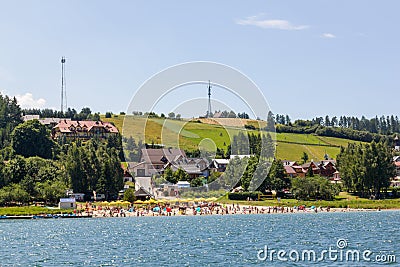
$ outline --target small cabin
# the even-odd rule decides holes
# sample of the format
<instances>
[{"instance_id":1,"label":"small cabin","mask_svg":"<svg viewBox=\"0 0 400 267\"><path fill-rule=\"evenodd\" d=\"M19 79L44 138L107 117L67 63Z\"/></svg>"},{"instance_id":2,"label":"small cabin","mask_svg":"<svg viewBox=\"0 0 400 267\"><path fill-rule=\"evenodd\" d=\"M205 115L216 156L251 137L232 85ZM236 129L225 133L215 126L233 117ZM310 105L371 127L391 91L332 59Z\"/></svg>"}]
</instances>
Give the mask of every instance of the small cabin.
<instances>
[{"instance_id":1,"label":"small cabin","mask_svg":"<svg viewBox=\"0 0 400 267\"><path fill-rule=\"evenodd\" d=\"M85 194L83 193L69 193L67 194L69 198L75 198L77 202L78 201L84 201Z\"/></svg>"},{"instance_id":2,"label":"small cabin","mask_svg":"<svg viewBox=\"0 0 400 267\"><path fill-rule=\"evenodd\" d=\"M190 188L190 183L186 181L178 181L176 185L179 187L177 188Z\"/></svg>"},{"instance_id":3,"label":"small cabin","mask_svg":"<svg viewBox=\"0 0 400 267\"><path fill-rule=\"evenodd\" d=\"M76 209L77 205L76 204L76 199L74 198L60 198L59 207L61 209Z\"/></svg>"}]
</instances>

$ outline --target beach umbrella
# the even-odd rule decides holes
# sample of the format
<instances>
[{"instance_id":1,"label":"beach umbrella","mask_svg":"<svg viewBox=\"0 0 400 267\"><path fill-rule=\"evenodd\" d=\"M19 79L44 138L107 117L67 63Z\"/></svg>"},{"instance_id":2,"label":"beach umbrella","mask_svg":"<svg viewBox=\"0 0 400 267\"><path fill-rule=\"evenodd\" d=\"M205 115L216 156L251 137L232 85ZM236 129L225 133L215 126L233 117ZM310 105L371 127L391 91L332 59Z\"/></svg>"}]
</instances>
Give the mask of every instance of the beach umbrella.
<instances>
[{"instance_id":1,"label":"beach umbrella","mask_svg":"<svg viewBox=\"0 0 400 267\"><path fill-rule=\"evenodd\" d=\"M153 208L154 213L155 212L159 212L160 211L160 207L157 206Z\"/></svg>"},{"instance_id":2,"label":"beach umbrella","mask_svg":"<svg viewBox=\"0 0 400 267\"><path fill-rule=\"evenodd\" d=\"M149 204L156 204L157 202L157 200L156 200L152 198L152 199L149 200Z\"/></svg>"},{"instance_id":3,"label":"beach umbrella","mask_svg":"<svg viewBox=\"0 0 400 267\"><path fill-rule=\"evenodd\" d=\"M150 201L148 200L144 201L143 200L143 204L150 204Z\"/></svg>"},{"instance_id":4,"label":"beach umbrella","mask_svg":"<svg viewBox=\"0 0 400 267\"><path fill-rule=\"evenodd\" d=\"M117 202L113 201L109 203L110 206L114 206L117 205Z\"/></svg>"},{"instance_id":5,"label":"beach umbrella","mask_svg":"<svg viewBox=\"0 0 400 267\"><path fill-rule=\"evenodd\" d=\"M133 203L136 204L142 204L145 203L141 200L137 200Z\"/></svg>"},{"instance_id":6,"label":"beach umbrella","mask_svg":"<svg viewBox=\"0 0 400 267\"><path fill-rule=\"evenodd\" d=\"M103 201L102 200L101 205L105 206L109 205L109 202L107 201Z\"/></svg>"},{"instance_id":7,"label":"beach umbrella","mask_svg":"<svg viewBox=\"0 0 400 267\"><path fill-rule=\"evenodd\" d=\"M203 202L207 200L203 197L200 198L198 198L197 201Z\"/></svg>"}]
</instances>

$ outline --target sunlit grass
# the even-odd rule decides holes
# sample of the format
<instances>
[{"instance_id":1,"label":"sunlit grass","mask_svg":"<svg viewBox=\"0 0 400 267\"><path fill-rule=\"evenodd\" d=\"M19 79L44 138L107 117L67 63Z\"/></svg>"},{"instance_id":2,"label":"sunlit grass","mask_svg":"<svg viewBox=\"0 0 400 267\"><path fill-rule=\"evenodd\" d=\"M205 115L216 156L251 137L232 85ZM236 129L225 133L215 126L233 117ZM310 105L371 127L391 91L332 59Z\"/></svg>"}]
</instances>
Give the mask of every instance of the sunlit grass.
<instances>
[{"instance_id":1,"label":"sunlit grass","mask_svg":"<svg viewBox=\"0 0 400 267\"><path fill-rule=\"evenodd\" d=\"M152 119L131 116L115 115L111 118L106 118L101 116L102 120L114 123L119 130L123 130L124 136L132 136L137 142L141 140L147 143L162 144L166 146L177 147L190 151L197 150L202 140L207 138L213 141L217 147L226 151L234 135L237 135L239 131L243 131L256 133L258 131L247 131L241 127L243 123L255 125L258 121L245 121L237 120L236 125L234 119L220 119L216 121L204 119L199 123L196 119L192 121L188 120ZM309 159L315 161L322 160L326 154L335 159L340 150L340 146L346 146L350 142L356 141L331 137L323 137L310 134L280 133L276 133L277 147L276 154L279 159L295 160L299 161L305 151L309 156ZM220 125L224 123L228 125Z\"/></svg>"}]
</instances>

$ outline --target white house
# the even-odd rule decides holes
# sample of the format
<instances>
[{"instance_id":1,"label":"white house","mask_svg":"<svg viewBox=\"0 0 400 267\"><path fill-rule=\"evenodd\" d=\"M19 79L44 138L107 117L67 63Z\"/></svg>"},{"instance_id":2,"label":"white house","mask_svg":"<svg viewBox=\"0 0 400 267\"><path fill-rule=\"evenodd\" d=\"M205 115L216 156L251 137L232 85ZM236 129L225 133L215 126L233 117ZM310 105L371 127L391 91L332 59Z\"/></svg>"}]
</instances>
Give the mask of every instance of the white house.
<instances>
[{"instance_id":1,"label":"white house","mask_svg":"<svg viewBox=\"0 0 400 267\"><path fill-rule=\"evenodd\" d=\"M135 177L142 177L151 176L162 173L164 169L164 165L170 162L176 161L182 158L186 158L186 154L182 149L165 148L163 149L141 149L141 158L139 163L128 164L128 167L130 172L135 174Z\"/></svg>"},{"instance_id":2,"label":"white house","mask_svg":"<svg viewBox=\"0 0 400 267\"><path fill-rule=\"evenodd\" d=\"M229 163L229 160L227 159L213 159L212 164L211 162L210 168L211 168L219 172L225 172L226 168Z\"/></svg>"},{"instance_id":3,"label":"white house","mask_svg":"<svg viewBox=\"0 0 400 267\"><path fill-rule=\"evenodd\" d=\"M76 207L76 202L75 198L60 198L59 207L61 209L75 209Z\"/></svg>"},{"instance_id":4,"label":"white house","mask_svg":"<svg viewBox=\"0 0 400 267\"><path fill-rule=\"evenodd\" d=\"M186 181L178 181L177 184L178 188L190 188L190 183Z\"/></svg>"}]
</instances>

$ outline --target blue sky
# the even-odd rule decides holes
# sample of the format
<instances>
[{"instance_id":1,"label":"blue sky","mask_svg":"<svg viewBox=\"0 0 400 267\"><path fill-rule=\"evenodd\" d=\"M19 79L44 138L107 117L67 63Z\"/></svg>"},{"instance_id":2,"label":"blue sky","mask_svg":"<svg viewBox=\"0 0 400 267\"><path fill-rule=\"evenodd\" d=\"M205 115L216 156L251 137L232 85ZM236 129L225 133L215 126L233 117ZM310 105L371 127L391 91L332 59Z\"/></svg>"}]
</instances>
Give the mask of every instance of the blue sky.
<instances>
[{"instance_id":1,"label":"blue sky","mask_svg":"<svg viewBox=\"0 0 400 267\"><path fill-rule=\"evenodd\" d=\"M172 65L192 61L212 61L232 66L250 77L261 89L274 113L288 114L293 118L311 118L315 116L338 115L372 116L386 114L398 115L398 94L400 85L400 39L398 27L400 23L400 2L396 1L203 1L191 4L186 1L61 1L1 1L0 16L0 91L18 97L22 106L60 108L60 57L66 56L68 106L78 109L88 105L93 111L118 113L126 110L133 95L143 82L156 73ZM231 99L227 106L235 106L235 100Z\"/></svg>"}]
</instances>

